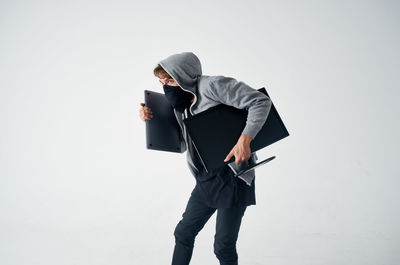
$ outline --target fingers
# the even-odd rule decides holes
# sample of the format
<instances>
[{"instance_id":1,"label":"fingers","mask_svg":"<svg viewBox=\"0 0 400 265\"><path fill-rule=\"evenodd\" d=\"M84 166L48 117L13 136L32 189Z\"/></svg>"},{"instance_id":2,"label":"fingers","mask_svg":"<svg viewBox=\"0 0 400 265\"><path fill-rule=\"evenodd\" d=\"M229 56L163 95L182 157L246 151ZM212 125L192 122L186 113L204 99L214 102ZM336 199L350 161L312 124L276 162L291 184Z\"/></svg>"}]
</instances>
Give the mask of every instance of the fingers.
<instances>
[{"instance_id":1,"label":"fingers","mask_svg":"<svg viewBox=\"0 0 400 265\"><path fill-rule=\"evenodd\" d=\"M146 121L151 119L153 117L150 115L145 115L141 117L143 121Z\"/></svg>"},{"instance_id":2,"label":"fingers","mask_svg":"<svg viewBox=\"0 0 400 265\"><path fill-rule=\"evenodd\" d=\"M226 162L230 160L233 155L233 150L231 150L229 154L228 154L224 160L224 162Z\"/></svg>"},{"instance_id":3,"label":"fingers","mask_svg":"<svg viewBox=\"0 0 400 265\"><path fill-rule=\"evenodd\" d=\"M148 115L152 114L152 112L149 108L144 108L139 111L143 112L145 114L150 114Z\"/></svg>"},{"instance_id":4,"label":"fingers","mask_svg":"<svg viewBox=\"0 0 400 265\"><path fill-rule=\"evenodd\" d=\"M238 146L235 146L226 157L224 161L224 162L228 162L234 155L235 159L235 162L237 165L243 162L248 160L250 158L250 154L247 154L242 151L241 150Z\"/></svg>"},{"instance_id":5,"label":"fingers","mask_svg":"<svg viewBox=\"0 0 400 265\"><path fill-rule=\"evenodd\" d=\"M234 156L235 158L235 163L238 164L239 164L244 161L243 158L237 155L233 155L235 154L232 152L225 158L224 162L228 162L231 158L232 157Z\"/></svg>"},{"instance_id":6,"label":"fingers","mask_svg":"<svg viewBox=\"0 0 400 265\"><path fill-rule=\"evenodd\" d=\"M139 114L140 118L144 121L151 119L153 117L151 109L148 107L146 107L144 103L140 103L141 108L139 110Z\"/></svg>"},{"instance_id":7,"label":"fingers","mask_svg":"<svg viewBox=\"0 0 400 265\"><path fill-rule=\"evenodd\" d=\"M240 158L238 156L235 160L235 162L237 165L241 163L242 162Z\"/></svg>"},{"instance_id":8,"label":"fingers","mask_svg":"<svg viewBox=\"0 0 400 265\"><path fill-rule=\"evenodd\" d=\"M144 110L146 112L150 112L151 114L151 110L148 106L147 108L144 103L140 103L141 107L141 110Z\"/></svg>"},{"instance_id":9,"label":"fingers","mask_svg":"<svg viewBox=\"0 0 400 265\"><path fill-rule=\"evenodd\" d=\"M237 165L241 163L243 161L242 158L243 160L242 156L238 155L236 155L235 158L235 162Z\"/></svg>"},{"instance_id":10,"label":"fingers","mask_svg":"<svg viewBox=\"0 0 400 265\"><path fill-rule=\"evenodd\" d=\"M250 157L249 155L249 157L243 156L238 156L235 161L236 164L239 164L243 162L248 160Z\"/></svg>"},{"instance_id":11,"label":"fingers","mask_svg":"<svg viewBox=\"0 0 400 265\"><path fill-rule=\"evenodd\" d=\"M250 155L247 156L246 154L242 153L240 153L240 155L235 156L236 160L235 158L235 163L238 164L243 163L241 162L247 161L250 157Z\"/></svg>"}]
</instances>

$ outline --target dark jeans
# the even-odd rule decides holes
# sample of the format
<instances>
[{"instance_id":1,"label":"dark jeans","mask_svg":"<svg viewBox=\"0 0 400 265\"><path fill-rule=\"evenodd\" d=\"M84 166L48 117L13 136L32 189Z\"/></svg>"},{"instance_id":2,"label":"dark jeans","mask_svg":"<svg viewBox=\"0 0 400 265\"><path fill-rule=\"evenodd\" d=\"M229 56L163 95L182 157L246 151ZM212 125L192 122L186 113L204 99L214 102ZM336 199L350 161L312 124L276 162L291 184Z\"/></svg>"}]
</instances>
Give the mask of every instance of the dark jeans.
<instances>
[{"instance_id":1,"label":"dark jeans","mask_svg":"<svg viewBox=\"0 0 400 265\"><path fill-rule=\"evenodd\" d=\"M191 196L187 204L185 211L182 215L182 218L177 225L174 231L175 241L175 246L172 261L172 265L186 265L190 263L194 246L195 238L199 231L203 228L205 224L217 209L209 207L206 204L192 196ZM221 265L238 265L238 255L236 251L236 243L241 223L241 221L247 206L241 206L243 207L222 208L218 208L216 220L216 232L214 238L214 253L218 259Z\"/></svg>"}]
</instances>

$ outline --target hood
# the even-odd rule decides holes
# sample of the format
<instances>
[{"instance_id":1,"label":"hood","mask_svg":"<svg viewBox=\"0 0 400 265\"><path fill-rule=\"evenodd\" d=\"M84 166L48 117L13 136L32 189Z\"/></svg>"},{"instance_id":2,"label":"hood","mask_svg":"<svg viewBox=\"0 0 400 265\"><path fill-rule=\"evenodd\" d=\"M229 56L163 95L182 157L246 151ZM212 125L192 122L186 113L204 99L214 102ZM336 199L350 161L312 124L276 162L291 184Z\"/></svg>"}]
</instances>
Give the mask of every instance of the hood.
<instances>
[{"instance_id":1,"label":"hood","mask_svg":"<svg viewBox=\"0 0 400 265\"><path fill-rule=\"evenodd\" d=\"M197 85L198 79L202 74L202 70L200 61L198 57L194 53L190 52L181 52L183 53L173 54L162 60L159 63L163 68L178 84L183 90L191 92L195 98L193 102L190 107L190 112L192 106L196 103L197 99Z\"/></svg>"}]
</instances>

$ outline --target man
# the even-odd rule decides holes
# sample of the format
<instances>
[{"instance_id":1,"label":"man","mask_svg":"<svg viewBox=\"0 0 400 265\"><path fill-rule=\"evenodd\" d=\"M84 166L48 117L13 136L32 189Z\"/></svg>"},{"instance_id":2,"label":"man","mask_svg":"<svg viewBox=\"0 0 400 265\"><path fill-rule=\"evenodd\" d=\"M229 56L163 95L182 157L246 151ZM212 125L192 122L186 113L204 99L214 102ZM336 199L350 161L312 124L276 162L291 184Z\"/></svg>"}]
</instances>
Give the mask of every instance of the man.
<instances>
[{"instance_id":1,"label":"man","mask_svg":"<svg viewBox=\"0 0 400 265\"><path fill-rule=\"evenodd\" d=\"M272 104L270 99L266 95L231 77L202 75L201 63L196 55L190 51L171 55L160 62L153 72L162 84L165 95L173 108L177 120L182 130L182 134L187 152L187 161L190 169L196 180L196 184L193 190L181 219L174 230L175 246L171 265L186 265L190 263L194 246L195 237L209 219L217 209L216 230L214 241L214 252L221 265L238 264L236 245L242 217L248 205L256 205L255 196L255 174L253 170L239 178L233 175L242 168L247 167L249 163L254 163L257 159L256 153L251 153L250 143L261 129L267 118ZM206 172L201 163L197 154L193 148L192 142L186 130L183 119L201 112L219 104L225 104L241 109L248 109L246 125L236 144L227 155L224 161L228 161L234 156L235 161L227 164L220 169ZM142 120L146 121L152 118L152 110L141 103L139 114Z\"/></svg>"}]
</instances>

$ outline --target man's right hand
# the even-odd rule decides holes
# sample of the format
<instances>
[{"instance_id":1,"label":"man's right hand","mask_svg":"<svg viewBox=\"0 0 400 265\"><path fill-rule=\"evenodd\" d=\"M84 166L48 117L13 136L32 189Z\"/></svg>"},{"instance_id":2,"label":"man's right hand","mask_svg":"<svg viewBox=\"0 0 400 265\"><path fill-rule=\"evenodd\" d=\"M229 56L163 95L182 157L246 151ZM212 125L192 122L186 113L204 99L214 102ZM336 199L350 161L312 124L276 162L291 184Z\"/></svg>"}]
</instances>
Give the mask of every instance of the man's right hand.
<instances>
[{"instance_id":1,"label":"man's right hand","mask_svg":"<svg viewBox=\"0 0 400 265\"><path fill-rule=\"evenodd\" d=\"M139 114L140 118L144 121L150 120L153 116L152 117L152 112L150 108L148 107L146 107L144 103L140 103L141 107L139 110Z\"/></svg>"}]
</instances>

